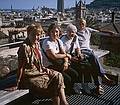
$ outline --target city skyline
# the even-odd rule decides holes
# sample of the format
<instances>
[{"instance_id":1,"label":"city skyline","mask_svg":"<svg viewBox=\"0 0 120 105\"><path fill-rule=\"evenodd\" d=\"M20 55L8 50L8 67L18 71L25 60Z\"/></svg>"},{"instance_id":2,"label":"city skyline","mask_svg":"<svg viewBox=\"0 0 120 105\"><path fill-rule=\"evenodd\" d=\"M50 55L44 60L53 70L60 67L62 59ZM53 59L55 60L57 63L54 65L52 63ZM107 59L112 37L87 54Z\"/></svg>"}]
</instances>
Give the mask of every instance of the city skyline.
<instances>
[{"instance_id":1,"label":"city skyline","mask_svg":"<svg viewBox=\"0 0 120 105\"><path fill-rule=\"evenodd\" d=\"M57 8L57 0L0 0L0 9L10 9L12 5L13 10L14 9L32 9L33 7L36 8L39 6L40 7L45 6L49 8ZM65 8L69 8L75 6L75 2L76 0L64 0L64 6ZM94 0L85 0L86 2L86 4L88 4ZM80 0L77 0L78 1Z\"/></svg>"}]
</instances>

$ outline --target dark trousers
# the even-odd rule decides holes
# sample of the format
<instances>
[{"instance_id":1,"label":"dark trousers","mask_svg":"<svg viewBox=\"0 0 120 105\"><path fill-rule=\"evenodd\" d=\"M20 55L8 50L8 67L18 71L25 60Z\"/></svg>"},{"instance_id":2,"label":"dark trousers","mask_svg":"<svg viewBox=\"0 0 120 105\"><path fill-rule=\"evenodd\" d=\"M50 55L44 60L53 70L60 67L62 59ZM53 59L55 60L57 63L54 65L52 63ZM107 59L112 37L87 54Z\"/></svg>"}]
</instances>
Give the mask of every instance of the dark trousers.
<instances>
[{"instance_id":1,"label":"dark trousers","mask_svg":"<svg viewBox=\"0 0 120 105\"><path fill-rule=\"evenodd\" d=\"M95 55L93 51L87 49L83 49L85 50L82 50L82 52L85 56L85 59L83 61L75 62L71 62L71 67L76 70L77 70L77 71L79 74L79 78L81 78L84 74L84 78L85 82L89 82L91 78L89 78L90 76L90 74L93 78L95 85L97 86L101 84L101 78L100 80L99 75L100 77L104 75L105 73L105 71L99 61L99 58L96 56ZM86 60L88 63L89 64L86 64ZM86 74L86 78L85 76ZM82 67L83 66L85 67Z\"/></svg>"},{"instance_id":2,"label":"dark trousers","mask_svg":"<svg viewBox=\"0 0 120 105\"><path fill-rule=\"evenodd\" d=\"M47 68L53 69L57 71L61 72L64 78L65 88L66 86L65 90L68 92L70 92L74 85L74 83L78 81L78 76L79 76L77 71L71 68L69 68L69 69L65 71L61 71L61 68L59 67L54 66L56 65L52 65ZM62 67L62 66L61 65L61 67ZM59 69L60 69L60 70L59 71Z\"/></svg>"}]
</instances>

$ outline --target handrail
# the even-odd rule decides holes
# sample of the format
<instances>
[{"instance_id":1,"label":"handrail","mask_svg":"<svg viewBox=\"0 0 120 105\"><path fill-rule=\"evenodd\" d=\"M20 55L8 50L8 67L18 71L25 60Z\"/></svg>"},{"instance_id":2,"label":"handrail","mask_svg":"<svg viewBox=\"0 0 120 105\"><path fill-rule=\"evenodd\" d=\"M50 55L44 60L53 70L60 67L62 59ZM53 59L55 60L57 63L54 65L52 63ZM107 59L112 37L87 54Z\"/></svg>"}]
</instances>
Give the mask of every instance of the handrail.
<instances>
[{"instance_id":1,"label":"handrail","mask_svg":"<svg viewBox=\"0 0 120 105\"><path fill-rule=\"evenodd\" d=\"M19 42L15 42L6 44L0 45L0 48L6 47L10 47L11 45L15 45L23 43L23 41L17 41ZM48 37L47 35L46 37L43 37L39 39L41 40Z\"/></svg>"},{"instance_id":2,"label":"handrail","mask_svg":"<svg viewBox=\"0 0 120 105\"><path fill-rule=\"evenodd\" d=\"M7 47L12 46L10 45L15 45L23 43L23 41L21 41L17 42L11 43L0 45L0 48Z\"/></svg>"}]
</instances>

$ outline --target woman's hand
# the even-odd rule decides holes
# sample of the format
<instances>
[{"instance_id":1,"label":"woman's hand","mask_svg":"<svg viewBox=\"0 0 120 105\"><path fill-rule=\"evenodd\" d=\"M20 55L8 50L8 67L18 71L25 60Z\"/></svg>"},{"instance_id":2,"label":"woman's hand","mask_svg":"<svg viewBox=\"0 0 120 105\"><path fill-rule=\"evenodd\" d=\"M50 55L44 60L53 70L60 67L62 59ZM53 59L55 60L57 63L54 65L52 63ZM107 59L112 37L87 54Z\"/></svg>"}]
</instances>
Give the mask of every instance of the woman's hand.
<instances>
[{"instance_id":1,"label":"woman's hand","mask_svg":"<svg viewBox=\"0 0 120 105\"><path fill-rule=\"evenodd\" d=\"M43 67L42 69L44 70L42 71L48 74L50 74L50 69Z\"/></svg>"},{"instance_id":2,"label":"woman's hand","mask_svg":"<svg viewBox=\"0 0 120 105\"><path fill-rule=\"evenodd\" d=\"M70 60L72 58L70 54L66 53L66 58L67 56Z\"/></svg>"}]
</instances>

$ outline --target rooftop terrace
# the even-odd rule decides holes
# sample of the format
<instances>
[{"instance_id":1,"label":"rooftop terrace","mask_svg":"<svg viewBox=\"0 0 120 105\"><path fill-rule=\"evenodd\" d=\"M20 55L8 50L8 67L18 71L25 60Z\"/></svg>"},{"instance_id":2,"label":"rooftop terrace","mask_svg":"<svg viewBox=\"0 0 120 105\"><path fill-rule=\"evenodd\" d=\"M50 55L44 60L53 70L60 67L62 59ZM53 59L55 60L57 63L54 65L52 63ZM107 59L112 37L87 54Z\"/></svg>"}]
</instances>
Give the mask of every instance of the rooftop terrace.
<instances>
[{"instance_id":1,"label":"rooftop terrace","mask_svg":"<svg viewBox=\"0 0 120 105\"><path fill-rule=\"evenodd\" d=\"M72 94L68 96L67 95L67 99L70 104L71 105L120 105L120 84L116 85L111 87L112 86L103 85L104 90L105 88L105 93L102 95L98 96L93 93L93 89L96 87L91 83L89 83L89 87L90 87L92 93L88 95L89 94L84 94L84 93L79 95L77 94ZM39 105L37 104L42 105L52 105L51 99L46 98L44 99L39 98L35 98L29 94L26 95L21 98L16 99L16 100L11 103L8 104L11 105L26 105L24 104L29 105ZM8 49L8 48L1 51L0 50L0 55L3 59L7 58L12 57L12 59L16 59L17 55L17 53L18 47L10 49ZM108 70L108 72L112 72L114 74L120 74L120 73L119 69L115 69L110 67L105 66L106 70ZM103 50L101 50L99 51L96 46L95 49L95 53L100 57L105 55L101 55L101 53L99 52ZM17 65L15 63L17 62L12 62L10 61L14 61L12 60L6 60L9 62L11 62L10 64L9 66L13 68L15 69L15 68L11 66ZM105 54L109 53L104 51L102 52ZM81 84L79 84L79 87L81 87ZM120 77L119 80L120 82ZM7 44L6 46L8 46Z\"/></svg>"}]
</instances>

